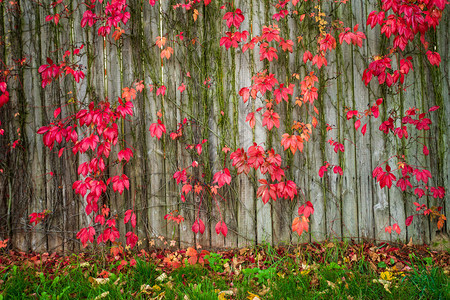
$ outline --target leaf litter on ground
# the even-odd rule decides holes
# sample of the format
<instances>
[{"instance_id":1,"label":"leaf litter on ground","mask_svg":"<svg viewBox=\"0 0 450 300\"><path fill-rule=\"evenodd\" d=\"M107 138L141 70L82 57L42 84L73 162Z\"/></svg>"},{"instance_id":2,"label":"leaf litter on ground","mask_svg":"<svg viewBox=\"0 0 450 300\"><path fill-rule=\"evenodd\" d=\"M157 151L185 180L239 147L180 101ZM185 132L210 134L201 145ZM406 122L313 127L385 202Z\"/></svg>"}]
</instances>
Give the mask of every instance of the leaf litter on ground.
<instances>
[{"instance_id":1,"label":"leaf litter on ground","mask_svg":"<svg viewBox=\"0 0 450 300\"><path fill-rule=\"evenodd\" d=\"M364 242L360 243L328 242L273 247L269 245L261 245L237 249L222 249L198 250L192 247L185 250L157 249L134 251L112 249L103 253L82 253L67 255L1 250L0 255L0 297L9 295L14 282L14 276L22 276L29 282L39 282L34 290L30 287L22 289L22 295L42 295L50 292L55 285L55 278L66 277L75 272L81 273L79 280L87 281L85 288L91 291L81 292L75 288L63 290L66 295L79 296L83 293L97 299L106 298L150 297L152 299L179 297L180 293L191 299L195 298L196 293L210 293L214 299L270 299L280 292L278 286L283 282L294 280L295 285L303 284L311 289L316 295L325 294L353 293L351 285L357 272L367 276L366 285L375 285L390 295L407 282L412 282L411 286L420 289L420 284L435 280L430 275L436 268L441 271L445 279L443 284L449 284L450 256L447 251L435 251L424 245L377 243ZM145 274L140 280L136 279L134 273Z\"/></svg>"}]
</instances>

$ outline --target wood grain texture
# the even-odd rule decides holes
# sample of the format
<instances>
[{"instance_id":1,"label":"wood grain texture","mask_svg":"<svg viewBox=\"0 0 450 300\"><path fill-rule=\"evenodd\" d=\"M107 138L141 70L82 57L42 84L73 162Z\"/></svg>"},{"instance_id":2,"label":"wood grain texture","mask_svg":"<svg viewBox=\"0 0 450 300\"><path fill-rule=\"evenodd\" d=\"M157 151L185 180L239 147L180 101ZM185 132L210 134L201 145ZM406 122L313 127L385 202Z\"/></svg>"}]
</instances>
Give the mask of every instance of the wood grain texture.
<instances>
[{"instance_id":1,"label":"wood grain texture","mask_svg":"<svg viewBox=\"0 0 450 300\"><path fill-rule=\"evenodd\" d=\"M328 65L320 70L302 62L303 53L315 43L315 22L307 18L301 23L297 17L273 21L274 8L269 0L233 1L246 17L240 29L249 31L249 39L261 33L264 25L279 24L281 35L293 40L295 45L292 54L278 49L278 62L260 62L258 50L242 52L242 48L226 50L218 42L229 29L222 18L229 5L221 11L219 2L197 7L199 14L195 20L192 10L173 9L174 1L159 1L153 8L144 0L129 0L131 17L121 38L116 41L110 36L104 38L96 35L100 24L82 29L80 24L85 8L70 3L75 12L57 24L45 21L50 1L44 7L33 1L19 0L21 14L14 13L6 3L1 4L0 35L8 40L0 49L0 57L7 65L24 56L31 60L9 83L11 101L0 110L0 115L5 134L0 139L1 149L9 149L19 127L24 150L0 153L1 166L8 176L0 176L0 239L12 235L14 248L41 251L72 251L81 249L75 235L79 229L92 222L85 214L85 200L74 194L71 187L77 176L77 165L90 159L87 154L74 157L69 148L58 158L58 147L50 150L43 145L42 136L35 134L38 128L52 122L54 108L63 106L62 115L67 116L92 101L96 103L108 98L114 106L124 87L131 87L136 80L142 80L146 87L136 98L133 118L119 124L123 147L133 147L134 157L122 170L130 177L130 190L121 195L109 192L104 201L118 217L118 226L124 242L125 233L133 229L119 220L127 209L135 209L138 221L136 232L142 241L156 240L158 247L170 247L164 241L175 240L176 246L239 247L266 242L272 244L318 241L335 238L360 240L371 239L428 243L436 234L436 222L416 217L409 228L404 227L406 217L415 213L414 194L401 192L398 188L382 189L372 176L372 170L393 155L406 154L416 166L429 167L433 175L432 185L449 187L450 167L448 141L450 117L449 43L450 20L445 14L431 42L443 59L440 68L431 67L425 55L412 47L406 50L414 56L414 71L407 76L406 90L396 93L379 87L375 79L366 87L361 78L373 55L386 52L386 40L380 37L379 31L368 28L365 21L370 11L377 9L377 4L368 0L353 0L342 6L330 1L320 5L351 28L357 23L368 38L360 49L343 43L327 55ZM257 180L263 178L257 171L238 175L222 150L223 146L248 149L254 142L282 154L286 175L299 186L299 194L293 201L282 199L265 204L256 197ZM261 114L256 114L256 126L253 130L245 120L248 114L265 105L264 98L243 102L238 90L252 85L252 76L266 69L282 83L295 83L296 87L289 103L283 101L275 109L281 115L280 128L269 131L263 128ZM430 156L423 157L421 144L405 140L395 140L379 131L379 126L396 106L403 114L410 106L425 111L435 104L442 107L432 114L432 130L421 134L420 140L429 142ZM65 50L85 44L79 61L87 77L78 84L67 77L42 89L38 69L48 57L60 62ZM181 201L181 186L172 178L175 172L191 165L198 160L199 168L188 168L189 177L202 179L205 185L213 185L213 175L227 166L233 174L232 185L221 188L223 198L205 193L186 195L186 202ZM292 121L310 122L312 114L320 121L302 153L285 152L279 141L284 132L292 133ZM314 103L320 113L317 117L306 104L299 108L293 103L300 93L299 82L312 70L320 79L319 99ZM363 117L360 125L368 124L365 137L354 126L355 119L346 120L346 109L365 110L380 97L384 98L378 119ZM292 220L297 216L297 208L310 200L316 209L310 223L310 231L300 237L291 231ZM159 140L150 136L149 126L156 122L159 109L168 132L175 131L184 118L190 121L180 142L166 136ZM158 36L164 36L174 52L170 59L160 59L161 50L154 44ZM52 210L49 220L33 228L29 223L29 213ZM444 214L450 212L450 195L441 200L423 197L419 202L443 207ZM344 176L337 176L330 168L322 179L317 172L325 161L343 168ZM182 215L186 221L180 224L168 223L163 216L172 211ZM207 225L204 235L194 234L190 229L198 217ZM120 165L114 163L118 150L111 153L108 174L115 175L122 171ZM213 227L222 218L228 226L228 236L217 235ZM402 229L401 235L387 234L383 228L397 222ZM306 2L298 7L299 16L314 9L314 3ZM200 143L207 138L200 155L185 146ZM328 139L344 144L345 152L335 152ZM156 95L156 89L163 84L167 89L165 96ZM177 89L183 82L187 89L182 93ZM302 46L296 41L300 34L303 38ZM337 129L326 131L326 123ZM397 160L387 162L394 168ZM182 41L178 35L181 31L185 37ZM405 153L398 152L406 146Z\"/></svg>"}]
</instances>

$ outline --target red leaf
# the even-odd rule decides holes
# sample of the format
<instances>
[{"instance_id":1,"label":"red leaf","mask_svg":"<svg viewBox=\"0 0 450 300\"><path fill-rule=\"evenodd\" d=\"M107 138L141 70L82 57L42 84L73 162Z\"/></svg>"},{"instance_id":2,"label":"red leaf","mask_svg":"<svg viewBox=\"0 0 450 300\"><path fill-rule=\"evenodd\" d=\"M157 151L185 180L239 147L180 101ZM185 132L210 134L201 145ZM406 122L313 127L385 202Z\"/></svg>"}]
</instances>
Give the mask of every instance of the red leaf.
<instances>
[{"instance_id":1,"label":"red leaf","mask_svg":"<svg viewBox=\"0 0 450 300\"><path fill-rule=\"evenodd\" d=\"M200 218L199 220L199 230L201 234L203 234L205 230L205 226L202 220Z\"/></svg>"},{"instance_id":2,"label":"red leaf","mask_svg":"<svg viewBox=\"0 0 450 300\"><path fill-rule=\"evenodd\" d=\"M129 148L125 148L127 149L121 150L118 154L118 159L119 161L124 160L128 162L129 161L132 156L133 158L133 153L131 149Z\"/></svg>"},{"instance_id":3,"label":"red leaf","mask_svg":"<svg viewBox=\"0 0 450 300\"><path fill-rule=\"evenodd\" d=\"M230 185L231 181L231 177L230 172L227 167L221 171L216 173L215 174L213 180L214 183L218 183L219 187L221 187L226 184Z\"/></svg>"},{"instance_id":4,"label":"red leaf","mask_svg":"<svg viewBox=\"0 0 450 300\"><path fill-rule=\"evenodd\" d=\"M341 167L340 166L336 166L333 168L333 172L336 174L343 175L343 171Z\"/></svg>"},{"instance_id":5,"label":"red leaf","mask_svg":"<svg viewBox=\"0 0 450 300\"><path fill-rule=\"evenodd\" d=\"M276 185L274 184L268 184L266 180L264 179L260 179L259 182L263 184L258 188L257 193L257 198L261 197L264 204L266 204L272 198L275 202L277 198L277 193Z\"/></svg>"},{"instance_id":6,"label":"red leaf","mask_svg":"<svg viewBox=\"0 0 450 300\"><path fill-rule=\"evenodd\" d=\"M355 125L355 130L358 130L359 126L360 128L361 122L359 119L355 122L354 127Z\"/></svg>"},{"instance_id":7,"label":"red leaf","mask_svg":"<svg viewBox=\"0 0 450 300\"><path fill-rule=\"evenodd\" d=\"M7 83L5 82L0 82L0 91L4 93L5 93L7 87Z\"/></svg>"},{"instance_id":8,"label":"red leaf","mask_svg":"<svg viewBox=\"0 0 450 300\"><path fill-rule=\"evenodd\" d=\"M286 133L282 135L281 145L285 146L284 147L284 150L290 149L294 155L297 149L300 150L301 153L303 149L303 140L300 136L294 135L290 135L287 133Z\"/></svg>"},{"instance_id":9,"label":"red leaf","mask_svg":"<svg viewBox=\"0 0 450 300\"><path fill-rule=\"evenodd\" d=\"M385 232L388 232L390 235L392 232L392 227L390 226L388 226L385 228Z\"/></svg>"},{"instance_id":10,"label":"red leaf","mask_svg":"<svg viewBox=\"0 0 450 300\"><path fill-rule=\"evenodd\" d=\"M164 124L162 123L160 119L159 118L157 123L152 123L150 126L149 130L151 134L152 137L156 136L159 140L161 138L163 133L166 133L166 128Z\"/></svg>"},{"instance_id":11,"label":"red leaf","mask_svg":"<svg viewBox=\"0 0 450 300\"><path fill-rule=\"evenodd\" d=\"M132 250L138 241L138 238L136 234L132 232L128 232L126 235L126 244L131 247Z\"/></svg>"},{"instance_id":12,"label":"red leaf","mask_svg":"<svg viewBox=\"0 0 450 300\"><path fill-rule=\"evenodd\" d=\"M412 215L410 216L405 220L405 224L406 226L410 226L412 222L414 216Z\"/></svg>"},{"instance_id":13,"label":"red leaf","mask_svg":"<svg viewBox=\"0 0 450 300\"><path fill-rule=\"evenodd\" d=\"M56 119L61 112L61 108L57 108L54 112L53 114L55 119Z\"/></svg>"},{"instance_id":14,"label":"red leaf","mask_svg":"<svg viewBox=\"0 0 450 300\"><path fill-rule=\"evenodd\" d=\"M183 171L177 171L173 176L174 179L176 179L177 184L180 184L180 182L186 182L187 180L187 174L185 169L181 170Z\"/></svg>"},{"instance_id":15,"label":"red leaf","mask_svg":"<svg viewBox=\"0 0 450 300\"><path fill-rule=\"evenodd\" d=\"M262 116L263 116L262 126L267 126L268 130L270 131L273 127L274 126L278 128L279 128L280 124L279 120L280 118L278 114L272 110L268 110L270 109L266 110Z\"/></svg>"},{"instance_id":16,"label":"red leaf","mask_svg":"<svg viewBox=\"0 0 450 300\"><path fill-rule=\"evenodd\" d=\"M178 88L178 90L181 92L179 93L183 93L186 87L184 83L182 83Z\"/></svg>"},{"instance_id":17,"label":"red leaf","mask_svg":"<svg viewBox=\"0 0 450 300\"><path fill-rule=\"evenodd\" d=\"M396 234L400 234L401 232L401 230L398 224L396 222L395 224L393 224L392 228L394 228L392 229L398 233Z\"/></svg>"},{"instance_id":18,"label":"red leaf","mask_svg":"<svg viewBox=\"0 0 450 300\"><path fill-rule=\"evenodd\" d=\"M228 230L227 226L223 221L222 223L221 232L224 236L225 237L227 236Z\"/></svg>"},{"instance_id":19,"label":"red leaf","mask_svg":"<svg viewBox=\"0 0 450 300\"><path fill-rule=\"evenodd\" d=\"M195 147L195 148L197 151L198 155L201 155L202 151L202 145L201 144L197 144Z\"/></svg>"},{"instance_id":20,"label":"red leaf","mask_svg":"<svg viewBox=\"0 0 450 300\"><path fill-rule=\"evenodd\" d=\"M426 193L422 190L424 189L418 188L416 188L414 192L419 198L419 199Z\"/></svg>"},{"instance_id":21,"label":"red leaf","mask_svg":"<svg viewBox=\"0 0 450 300\"><path fill-rule=\"evenodd\" d=\"M439 66L440 62L441 62L441 58L439 53L437 52L433 52L429 50L426 54L430 63L430 64L434 65Z\"/></svg>"},{"instance_id":22,"label":"red leaf","mask_svg":"<svg viewBox=\"0 0 450 300\"><path fill-rule=\"evenodd\" d=\"M192 230L194 233L198 233L199 231L199 224L197 220L195 220L192 226Z\"/></svg>"},{"instance_id":23,"label":"red leaf","mask_svg":"<svg viewBox=\"0 0 450 300\"><path fill-rule=\"evenodd\" d=\"M215 229L216 233L219 235L221 233L222 227L222 221L220 221L216 224Z\"/></svg>"},{"instance_id":24,"label":"red leaf","mask_svg":"<svg viewBox=\"0 0 450 300\"><path fill-rule=\"evenodd\" d=\"M133 215L133 210L129 209L131 210L127 210L125 213L124 220L124 224L128 223L130 221L131 217L132 213Z\"/></svg>"},{"instance_id":25,"label":"red leaf","mask_svg":"<svg viewBox=\"0 0 450 300\"><path fill-rule=\"evenodd\" d=\"M156 94L157 96L160 95L164 96L166 91L166 88L163 84L162 86L158 88Z\"/></svg>"},{"instance_id":26,"label":"red leaf","mask_svg":"<svg viewBox=\"0 0 450 300\"><path fill-rule=\"evenodd\" d=\"M248 100L250 95L249 89L246 87L242 88L239 92L239 95L243 97L243 100L245 104Z\"/></svg>"},{"instance_id":27,"label":"red leaf","mask_svg":"<svg viewBox=\"0 0 450 300\"><path fill-rule=\"evenodd\" d=\"M361 132L363 135L364 136L366 132L366 125L368 124L364 124L361 130Z\"/></svg>"},{"instance_id":28,"label":"red leaf","mask_svg":"<svg viewBox=\"0 0 450 300\"><path fill-rule=\"evenodd\" d=\"M83 228L77 233L76 238L80 240L83 246L83 248L86 247L88 241L89 242L93 243L95 233L95 229L93 227L89 227L87 228Z\"/></svg>"},{"instance_id":29,"label":"red leaf","mask_svg":"<svg viewBox=\"0 0 450 300\"><path fill-rule=\"evenodd\" d=\"M306 218L307 218L314 213L314 209L313 204L309 201L306 202L306 203L299 207L298 212L299 215L303 214Z\"/></svg>"},{"instance_id":30,"label":"red leaf","mask_svg":"<svg viewBox=\"0 0 450 300\"><path fill-rule=\"evenodd\" d=\"M310 51L306 51L303 56L303 61L306 65L306 63L308 60L312 61L313 57Z\"/></svg>"},{"instance_id":31,"label":"red leaf","mask_svg":"<svg viewBox=\"0 0 450 300\"><path fill-rule=\"evenodd\" d=\"M252 128L254 128L256 122L255 118L255 114L256 113L252 112L248 114L245 121L248 122L249 122L249 126Z\"/></svg>"}]
</instances>

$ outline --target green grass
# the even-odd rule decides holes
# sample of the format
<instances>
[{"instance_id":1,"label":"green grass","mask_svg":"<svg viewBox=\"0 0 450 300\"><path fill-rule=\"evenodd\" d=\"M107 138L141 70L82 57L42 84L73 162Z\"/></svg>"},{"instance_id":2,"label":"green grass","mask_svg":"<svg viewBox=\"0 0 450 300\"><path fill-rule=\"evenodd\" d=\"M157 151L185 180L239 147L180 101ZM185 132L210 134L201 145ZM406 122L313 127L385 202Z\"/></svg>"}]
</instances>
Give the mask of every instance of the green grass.
<instances>
[{"instance_id":1,"label":"green grass","mask_svg":"<svg viewBox=\"0 0 450 300\"><path fill-rule=\"evenodd\" d=\"M181 268L169 269L161 260L151 259L146 256L135 256L136 262L134 266L128 265L117 271L122 259L103 260L96 256L73 255L67 258L59 258L47 264L23 263L27 260L19 260L10 265L3 265L0 269L0 299L96 299L177 299L245 299L250 295L257 295L263 299L450 299L450 279L442 267L436 266L432 257L419 257L410 252L408 261L404 261L407 271L400 272L393 267L403 257L389 257L389 251L385 252L383 248L368 248L364 245L350 248L348 244L329 244L314 244L302 249L282 249L264 245L231 254L210 253L211 265L189 265L183 258L184 264ZM376 259L373 253L385 259L375 266L369 258ZM124 258L131 262L132 256ZM356 254L358 259L352 259ZM218 297L222 293L223 298Z\"/></svg>"}]
</instances>

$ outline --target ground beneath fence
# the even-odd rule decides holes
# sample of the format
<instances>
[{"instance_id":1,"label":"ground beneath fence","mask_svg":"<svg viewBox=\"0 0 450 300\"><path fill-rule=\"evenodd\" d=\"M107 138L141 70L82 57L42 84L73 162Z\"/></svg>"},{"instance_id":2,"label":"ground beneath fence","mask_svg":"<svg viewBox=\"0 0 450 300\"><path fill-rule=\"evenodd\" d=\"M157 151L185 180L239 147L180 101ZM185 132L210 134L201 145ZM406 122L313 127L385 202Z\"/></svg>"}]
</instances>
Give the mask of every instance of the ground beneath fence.
<instances>
[{"instance_id":1,"label":"ground beneath fence","mask_svg":"<svg viewBox=\"0 0 450 300\"><path fill-rule=\"evenodd\" d=\"M254 299L286 299L336 297L343 299L390 299L407 298L450 299L450 252L432 250L426 245L397 245L386 243L363 243L325 242L298 245L274 247L266 245L235 249L209 251L204 249L131 249L116 245L110 247L103 252L87 252L62 256L56 253L28 253L11 250L0 249L0 299L28 298L33 299L67 299L71 298L108 299Z\"/></svg>"}]
</instances>

